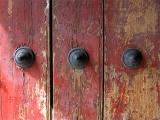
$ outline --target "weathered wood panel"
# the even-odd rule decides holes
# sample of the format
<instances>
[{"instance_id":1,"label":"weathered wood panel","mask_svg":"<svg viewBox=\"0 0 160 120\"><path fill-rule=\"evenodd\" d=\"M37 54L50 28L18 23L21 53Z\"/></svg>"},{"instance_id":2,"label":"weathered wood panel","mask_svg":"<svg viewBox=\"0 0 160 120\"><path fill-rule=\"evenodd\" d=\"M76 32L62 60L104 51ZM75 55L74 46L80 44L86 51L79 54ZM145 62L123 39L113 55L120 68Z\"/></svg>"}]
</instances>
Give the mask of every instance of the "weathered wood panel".
<instances>
[{"instance_id":1,"label":"weathered wood panel","mask_svg":"<svg viewBox=\"0 0 160 120\"><path fill-rule=\"evenodd\" d=\"M107 120L160 120L160 65L160 4L160 0L105 0L105 52L104 50L105 58L105 108L104 119ZM121 61L122 55L125 49L130 48L137 48L141 50L143 54L144 59L142 64L139 69L129 69L123 66Z\"/></svg>"},{"instance_id":2,"label":"weathered wood panel","mask_svg":"<svg viewBox=\"0 0 160 120\"><path fill-rule=\"evenodd\" d=\"M101 99L102 67L102 58L101 52L102 54L101 28L101 7L100 0L53 0L53 24L54 22L53 30L54 62L54 120L97 120L101 119ZM85 48L90 55L90 59L89 63L85 69L81 70L75 70L70 67L67 62L67 55L70 49L74 48L76 47Z\"/></svg>"},{"instance_id":3,"label":"weathered wood panel","mask_svg":"<svg viewBox=\"0 0 160 120\"><path fill-rule=\"evenodd\" d=\"M46 84L48 79L47 74L48 74L47 53L48 55L47 48L47 33L46 29L47 25L47 20L46 22L47 17L45 13L46 7L47 5L46 0L0 0L0 120L46 120L48 116L49 111L48 110L49 106L47 106L48 101L47 96L47 91ZM21 46L27 46L33 49L36 55L36 61L32 67L27 69L21 69L16 66L13 60L12 56L14 51Z\"/></svg>"}]
</instances>

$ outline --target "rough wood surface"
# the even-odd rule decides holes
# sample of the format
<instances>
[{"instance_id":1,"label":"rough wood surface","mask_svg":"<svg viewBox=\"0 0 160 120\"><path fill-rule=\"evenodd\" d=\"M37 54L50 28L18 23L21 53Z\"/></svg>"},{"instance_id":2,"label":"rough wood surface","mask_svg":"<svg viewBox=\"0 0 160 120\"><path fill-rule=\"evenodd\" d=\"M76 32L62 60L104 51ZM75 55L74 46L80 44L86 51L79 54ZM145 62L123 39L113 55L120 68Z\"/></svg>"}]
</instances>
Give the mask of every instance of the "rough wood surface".
<instances>
[{"instance_id":1,"label":"rough wood surface","mask_svg":"<svg viewBox=\"0 0 160 120\"><path fill-rule=\"evenodd\" d=\"M47 84L48 76L47 78L48 71L47 66L48 68L47 57L47 33L46 29L47 25L46 7L47 5L46 0L0 0L0 120L47 120L48 114L49 113L48 108L47 87L46 89ZM36 55L36 61L32 67L28 69L21 69L16 66L13 60L12 56L14 51L21 46L27 46L33 49Z\"/></svg>"},{"instance_id":2,"label":"rough wood surface","mask_svg":"<svg viewBox=\"0 0 160 120\"><path fill-rule=\"evenodd\" d=\"M101 15L100 0L53 0L53 24L54 22L53 31L53 36L54 55L53 53L54 59L54 120L101 120L101 96L102 68L102 58L101 42L102 44L101 37ZM67 55L70 49L74 48L76 47L85 48L88 52L90 56L90 61L86 68L82 70L75 70L70 67L67 62Z\"/></svg>"},{"instance_id":3,"label":"rough wood surface","mask_svg":"<svg viewBox=\"0 0 160 120\"><path fill-rule=\"evenodd\" d=\"M160 0L105 0L105 52L104 50L105 58L105 108L104 119L107 120L160 120L160 58ZM137 48L141 50L143 54L144 58L143 62L139 69L134 69L132 70L124 67L121 62L121 58L123 53L125 49L130 48Z\"/></svg>"}]
</instances>

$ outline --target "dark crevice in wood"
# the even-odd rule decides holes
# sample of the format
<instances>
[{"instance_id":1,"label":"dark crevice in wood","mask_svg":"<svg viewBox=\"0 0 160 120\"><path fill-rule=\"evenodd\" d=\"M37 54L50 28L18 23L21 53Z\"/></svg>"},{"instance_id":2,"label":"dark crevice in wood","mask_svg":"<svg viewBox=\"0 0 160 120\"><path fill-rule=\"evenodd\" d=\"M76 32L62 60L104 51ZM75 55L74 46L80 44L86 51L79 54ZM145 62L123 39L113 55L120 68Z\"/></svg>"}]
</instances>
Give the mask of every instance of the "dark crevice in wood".
<instances>
[{"instance_id":1,"label":"dark crevice in wood","mask_svg":"<svg viewBox=\"0 0 160 120\"><path fill-rule=\"evenodd\" d=\"M105 0L100 1L102 2L101 6L101 10L102 22L102 113L101 117L102 115L102 120L104 120L104 114L105 110L104 112L105 106L105 84L104 79L105 81L104 74L105 74L104 71L105 73L104 68L104 60L105 60L104 56L105 58L104 53L104 47L105 33L105 9L104 11L105 7Z\"/></svg>"},{"instance_id":2,"label":"dark crevice in wood","mask_svg":"<svg viewBox=\"0 0 160 120\"><path fill-rule=\"evenodd\" d=\"M52 30L53 24L52 18L53 20L52 16L53 18L52 11L52 0L49 0L49 54L50 58L49 56L50 65L49 63L50 67L49 66L50 70L50 77L49 75L50 79L50 119L52 120L52 116L53 104L53 38L52 40L53 36Z\"/></svg>"}]
</instances>

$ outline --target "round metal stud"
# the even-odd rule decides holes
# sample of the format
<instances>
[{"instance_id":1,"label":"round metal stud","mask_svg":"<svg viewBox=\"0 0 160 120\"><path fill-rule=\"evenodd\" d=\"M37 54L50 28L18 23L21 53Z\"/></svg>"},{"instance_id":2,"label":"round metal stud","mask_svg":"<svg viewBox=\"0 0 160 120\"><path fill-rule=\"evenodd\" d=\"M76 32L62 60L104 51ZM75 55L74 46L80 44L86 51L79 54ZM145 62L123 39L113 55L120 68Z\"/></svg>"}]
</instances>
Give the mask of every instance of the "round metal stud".
<instances>
[{"instance_id":1,"label":"round metal stud","mask_svg":"<svg viewBox=\"0 0 160 120\"><path fill-rule=\"evenodd\" d=\"M35 55L32 49L28 47L21 47L19 48L14 52L13 57L16 64L18 66L22 68L26 68L31 67L35 60Z\"/></svg>"},{"instance_id":2,"label":"round metal stud","mask_svg":"<svg viewBox=\"0 0 160 120\"><path fill-rule=\"evenodd\" d=\"M122 61L125 66L129 68L137 68L141 63L143 58L142 53L137 49L133 48L130 48L126 49L126 50L123 55Z\"/></svg>"},{"instance_id":3,"label":"round metal stud","mask_svg":"<svg viewBox=\"0 0 160 120\"><path fill-rule=\"evenodd\" d=\"M85 49L81 48L74 48L70 50L68 54L68 62L72 68L77 69L83 69L85 67L89 60L89 56Z\"/></svg>"}]
</instances>

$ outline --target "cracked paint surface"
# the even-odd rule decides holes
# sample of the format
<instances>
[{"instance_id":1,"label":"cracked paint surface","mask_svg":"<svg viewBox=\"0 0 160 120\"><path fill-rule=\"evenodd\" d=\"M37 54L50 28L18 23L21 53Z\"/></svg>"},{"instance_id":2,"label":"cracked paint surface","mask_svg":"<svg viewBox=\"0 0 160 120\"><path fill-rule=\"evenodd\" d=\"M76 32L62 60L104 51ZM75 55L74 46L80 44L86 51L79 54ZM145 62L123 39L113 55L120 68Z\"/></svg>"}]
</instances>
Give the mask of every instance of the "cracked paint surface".
<instances>
[{"instance_id":1,"label":"cracked paint surface","mask_svg":"<svg viewBox=\"0 0 160 120\"><path fill-rule=\"evenodd\" d=\"M46 28L48 25L46 9L47 4L45 0L40 0L36 1L32 0L1 0L0 3L0 45L0 114L0 120L48 120L49 116L48 103L47 93L49 92L46 87L49 79L48 78L48 54L47 50L48 50L46 43L47 43L46 34ZM26 69L22 69L16 66L13 60L13 53L19 46L27 46L33 49L36 56L36 60L34 64L31 68Z\"/></svg>"},{"instance_id":2,"label":"cracked paint surface","mask_svg":"<svg viewBox=\"0 0 160 120\"><path fill-rule=\"evenodd\" d=\"M54 37L53 35L54 57L54 116L54 120L102 120L101 111L101 100L102 95L101 91L102 87L101 86L102 73L101 52L102 54L101 47L101 37L100 33L101 25L100 23L101 19L100 11L101 9L100 0L67 0L63 1L59 0L54 0L53 7L53 19L54 23L53 30ZM67 62L67 55L70 49L71 49L76 47L81 47L86 49L90 56L90 61L84 70L75 70L70 67Z\"/></svg>"},{"instance_id":3,"label":"cracked paint surface","mask_svg":"<svg viewBox=\"0 0 160 120\"><path fill-rule=\"evenodd\" d=\"M159 87L160 83L159 68L159 56L160 48L159 50L160 42L159 43L160 35L160 23L159 19L160 11L160 2L157 0L106 0L105 9L105 27L108 29L105 32L105 40L104 44L105 64L105 102L104 119L107 120L160 120L160 100L159 93L160 95ZM139 69L131 69L124 67L121 60L123 53L126 48L138 48L142 52L143 56L143 61Z\"/></svg>"}]
</instances>

